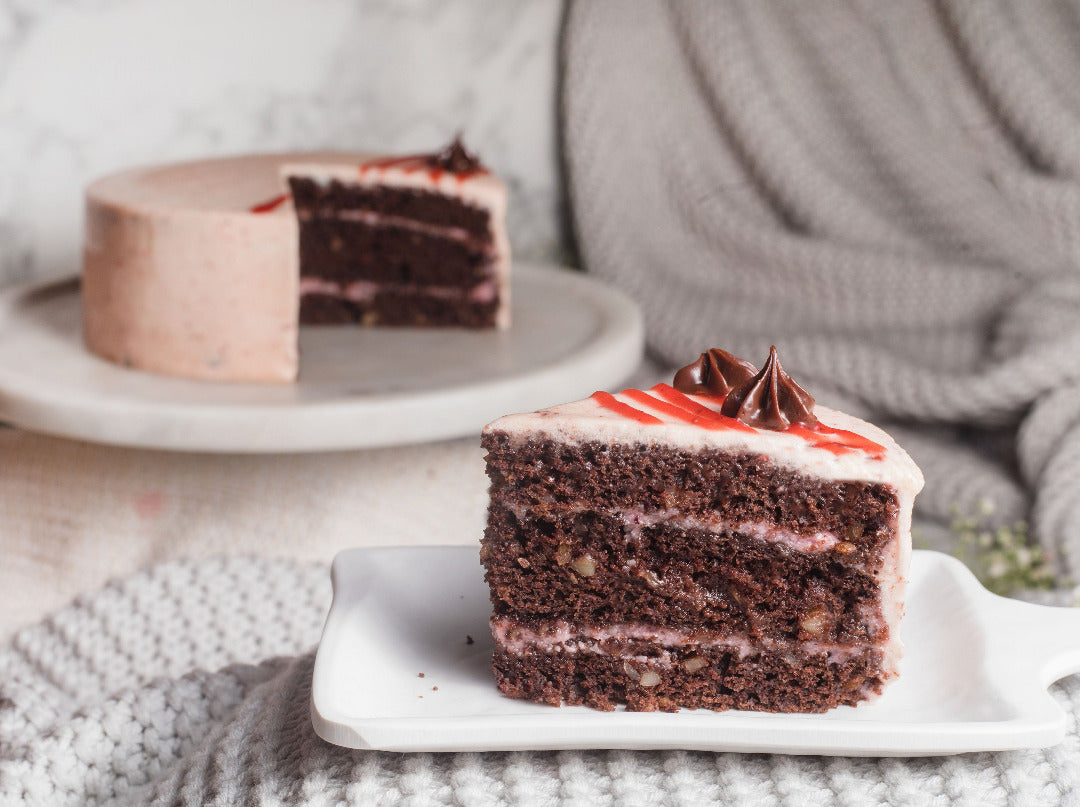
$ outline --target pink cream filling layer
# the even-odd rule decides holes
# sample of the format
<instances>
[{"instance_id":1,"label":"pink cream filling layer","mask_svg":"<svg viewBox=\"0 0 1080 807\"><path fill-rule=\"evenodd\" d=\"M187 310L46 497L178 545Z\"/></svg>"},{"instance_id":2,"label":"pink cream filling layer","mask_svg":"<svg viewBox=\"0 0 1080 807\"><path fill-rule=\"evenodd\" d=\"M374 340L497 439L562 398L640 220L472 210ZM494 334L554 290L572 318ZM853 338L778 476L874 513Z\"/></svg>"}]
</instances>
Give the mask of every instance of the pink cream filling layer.
<instances>
[{"instance_id":1,"label":"pink cream filling layer","mask_svg":"<svg viewBox=\"0 0 1080 807\"><path fill-rule=\"evenodd\" d=\"M366 303L372 301L378 292L392 292L424 296L440 299L466 299L470 302L483 304L494 301L497 297L497 284L493 279L482 281L466 291L460 287L432 286L412 284L382 284L369 281L359 280L344 284L315 277L301 277L299 283L300 295L315 294L339 297L357 303Z\"/></svg>"},{"instance_id":2,"label":"pink cream filling layer","mask_svg":"<svg viewBox=\"0 0 1080 807\"><path fill-rule=\"evenodd\" d=\"M783 643L765 638L753 640L743 634L726 634L696 630L690 631L641 623L619 623L603 627L575 625L562 621L547 622L543 630L537 630L523 625L511 618L492 617L491 624L493 638L497 646L518 657L531 650L547 654L553 653L609 655L603 644L617 638L654 643L662 648L660 655L635 657L622 654L622 658L645 661L654 666L670 666L675 663L671 651L683 650L688 647L696 649L730 648L745 658L757 652L800 652L812 655L827 654L829 663L842 664L869 651L883 647L881 643L854 645L829 642L807 641L795 643Z\"/></svg>"}]
</instances>

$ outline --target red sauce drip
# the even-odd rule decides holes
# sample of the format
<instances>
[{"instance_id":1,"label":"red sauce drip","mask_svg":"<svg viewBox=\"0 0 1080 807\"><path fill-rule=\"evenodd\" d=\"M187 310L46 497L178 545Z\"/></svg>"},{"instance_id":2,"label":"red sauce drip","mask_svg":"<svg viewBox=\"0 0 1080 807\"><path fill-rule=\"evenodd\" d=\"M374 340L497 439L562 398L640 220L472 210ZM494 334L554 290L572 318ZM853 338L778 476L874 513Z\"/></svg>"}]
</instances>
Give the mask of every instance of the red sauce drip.
<instances>
[{"instance_id":1,"label":"red sauce drip","mask_svg":"<svg viewBox=\"0 0 1080 807\"><path fill-rule=\"evenodd\" d=\"M659 384L648 391L628 389L618 393L673 418L710 430L729 429L752 432L758 431L740 420L722 415L690 398L669 385ZM871 459L885 459L887 448L850 431L829 427L820 422L811 427L798 424L785 428L784 433L795 435L816 448L820 448L837 455L861 452ZM592 399L609 411L646 425L662 425L663 420L624 403L609 392L600 391L592 393ZM653 391L657 396L649 395Z\"/></svg>"},{"instance_id":2,"label":"red sauce drip","mask_svg":"<svg viewBox=\"0 0 1080 807\"><path fill-rule=\"evenodd\" d=\"M630 419L643 424L657 425L664 423L659 418L641 411L619 401L612 394L602 391L597 391L591 397L604 408Z\"/></svg>"},{"instance_id":3,"label":"red sauce drip","mask_svg":"<svg viewBox=\"0 0 1080 807\"><path fill-rule=\"evenodd\" d=\"M368 170L398 167L411 171L422 168L427 155L421 154L413 154L415 155L394 156L390 156L374 159L360 165L359 170L362 175Z\"/></svg>"},{"instance_id":4,"label":"red sauce drip","mask_svg":"<svg viewBox=\"0 0 1080 807\"><path fill-rule=\"evenodd\" d=\"M359 165L358 170L361 176L365 175L369 170L376 170L392 168L398 168L407 173L412 173L420 171L427 171L428 175L433 182L437 182L447 172L441 168L431 166L429 161L433 155L427 154L415 154L402 156L390 156L375 159ZM474 176L491 173L487 168L480 167L472 170L459 172L454 174L459 183Z\"/></svg>"},{"instance_id":5,"label":"red sauce drip","mask_svg":"<svg viewBox=\"0 0 1080 807\"><path fill-rule=\"evenodd\" d=\"M838 442L831 441L825 438L814 430L800 424L789 426L785 432L799 437L810 444L814 447L823 449L838 455L852 453L855 449Z\"/></svg>"},{"instance_id":6,"label":"red sauce drip","mask_svg":"<svg viewBox=\"0 0 1080 807\"><path fill-rule=\"evenodd\" d=\"M264 202L257 204L250 208L250 212L257 214L266 213L274 210L282 205L290 198L291 194L285 193Z\"/></svg>"},{"instance_id":7,"label":"red sauce drip","mask_svg":"<svg viewBox=\"0 0 1080 807\"><path fill-rule=\"evenodd\" d=\"M621 394L647 406L649 406L670 416L693 424L701 418L688 411L656 398L641 390L635 389L625 389Z\"/></svg>"},{"instance_id":8,"label":"red sauce drip","mask_svg":"<svg viewBox=\"0 0 1080 807\"><path fill-rule=\"evenodd\" d=\"M857 451L861 451L876 460L883 460L886 454L886 449L881 445L853 432L837 429L819 423L812 427L797 425L791 426L786 431L801 437L815 447L824 449L838 455Z\"/></svg>"},{"instance_id":9,"label":"red sauce drip","mask_svg":"<svg viewBox=\"0 0 1080 807\"><path fill-rule=\"evenodd\" d=\"M650 389L670 404L693 415L692 422L705 428L715 430L726 429L750 432L754 432L753 428L736 419L727 417L695 401L686 395L667 384L661 383ZM722 397L716 399L722 402Z\"/></svg>"},{"instance_id":10,"label":"red sauce drip","mask_svg":"<svg viewBox=\"0 0 1080 807\"><path fill-rule=\"evenodd\" d=\"M619 394L676 419L710 430L726 429L750 432L757 432L754 428L734 418L727 417L697 402L669 385L660 383L650 389L657 397L639 389L625 389ZM783 432L799 437L815 447L840 455L859 451L876 460L883 460L887 452L883 446L853 432L834 428L818 423L811 427L800 424L790 426ZM599 391L590 396L604 408L641 424L656 425L664 424L662 420L622 402L609 393Z\"/></svg>"}]
</instances>

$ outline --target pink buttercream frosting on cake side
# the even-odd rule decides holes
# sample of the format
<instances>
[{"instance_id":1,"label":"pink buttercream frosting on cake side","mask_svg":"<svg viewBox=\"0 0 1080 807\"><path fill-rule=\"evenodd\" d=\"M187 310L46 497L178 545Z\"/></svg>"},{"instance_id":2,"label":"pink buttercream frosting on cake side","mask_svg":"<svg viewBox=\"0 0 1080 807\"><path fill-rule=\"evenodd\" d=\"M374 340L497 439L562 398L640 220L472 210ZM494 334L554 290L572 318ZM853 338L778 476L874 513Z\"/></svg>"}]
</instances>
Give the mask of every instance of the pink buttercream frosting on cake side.
<instances>
[{"instance_id":1,"label":"pink buttercream frosting on cake side","mask_svg":"<svg viewBox=\"0 0 1080 807\"><path fill-rule=\"evenodd\" d=\"M261 214L250 208L281 193L280 164L301 155L268 155L229 158L131 170L96 181L87 189L83 279L84 335L89 350L107 359L134 368L168 375L211 380L286 382L296 379L298 364L298 226L290 203ZM363 160L364 155L318 155L319 159Z\"/></svg>"},{"instance_id":2,"label":"pink buttercream frosting on cake side","mask_svg":"<svg viewBox=\"0 0 1080 807\"><path fill-rule=\"evenodd\" d=\"M384 184L448 192L491 211L494 257L491 277L469 290L471 302L501 301L496 317L499 327L508 326L510 253L505 227L506 186L487 171L470 175L405 171L397 167L361 168L378 163L371 154L301 153L234 157L130 170L101 179L87 188L83 275L84 341L92 352L118 364L161 374L205 380L252 382L289 382L297 379L300 287L297 216L285 191L287 176L300 173L322 181L337 179L355 184ZM459 239L465 234L415 223L411 226ZM360 295L371 292L360 285L342 293ZM342 214L362 218L369 214Z\"/></svg>"}]
</instances>

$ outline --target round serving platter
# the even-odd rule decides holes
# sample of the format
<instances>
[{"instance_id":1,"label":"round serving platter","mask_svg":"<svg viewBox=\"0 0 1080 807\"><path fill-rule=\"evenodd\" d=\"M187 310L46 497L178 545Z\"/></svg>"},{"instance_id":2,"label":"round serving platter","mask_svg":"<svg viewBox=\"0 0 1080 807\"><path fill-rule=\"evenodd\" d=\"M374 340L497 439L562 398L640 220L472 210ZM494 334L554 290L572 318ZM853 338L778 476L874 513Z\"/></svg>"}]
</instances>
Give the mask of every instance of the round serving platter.
<instances>
[{"instance_id":1,"label":"round serving platter","mask_svg":"<svg viewBox=\"0 0 1080 807\"><path fill-rule=\"evenodd\" d=\"M623 294L577 272L546 265L516 263L512 283L512 327L503 332L426 329L302 328L300 338L301 371L297 384L236 384L175 379L123 368L92 356L82 344L79 281L71 279L13 289L0 296L0 420L30 430L108 444L169 450L242 453L301 452L363 448L422 442L476 434L485 423L507 412L531 410L577 398L620 383L637 367L643 351L643 324L639 308Z\"/></svg>"}]
</instances>

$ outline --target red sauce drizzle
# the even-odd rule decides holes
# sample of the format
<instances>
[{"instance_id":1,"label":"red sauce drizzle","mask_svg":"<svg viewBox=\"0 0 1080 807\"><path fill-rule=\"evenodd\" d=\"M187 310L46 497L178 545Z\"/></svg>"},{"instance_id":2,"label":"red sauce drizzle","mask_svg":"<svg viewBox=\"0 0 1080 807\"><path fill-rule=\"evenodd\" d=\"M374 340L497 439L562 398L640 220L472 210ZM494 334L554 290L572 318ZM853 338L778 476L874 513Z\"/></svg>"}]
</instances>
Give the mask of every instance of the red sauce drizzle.
<instances>
[{"instance_id":1,"label":"red sauce drizzle","mask_svg":"<svg viewBox=\"0 0 1080 807\"><path fill-rule=\"evenodd\" d=\"M261 203L257 204L250 208L250 212L257 214L266 213L274 210L282 205L290 198L291 194L285 193Z\"/></svg>"},{"instance_id":2,"label":"red sauce drizzle","mask_svg":"<svg viewBox=\"0 0 1080 807\"><path fill-rule=\"evenodd\" d=\"M663 425L663 421L650 414L641 411L619 401L612 394L602 391L597 391L590 397L597 401L604 408L630 419L643 424Z\"/></svg>"},{"instance_id":3,"label":"red sauce drizzle","mask_svg":"<svg viewBox=\"0 0 1080 807\"><path fill-rule=\"evenodd\" d=\"M390 168L395 167L401 167L405 170L410 171L418 170L424 167L424 161L428 155L420 154L412 154L414 155L394 156L390 156L374 159L360 165L359 170L362 175L369 170Z\"/></svg>"},{"instance_id":4,"label":"red sauce drizzle","mask_svg":"<svg viewBox=\"0 0 1080 807\"><path fill-rule=\"evenodd\" d=\"M408 174L419 171L427 171L429 178L435 183L447 172L441 168L430 166L429 159L434 155L428 154L414 154L412 155L382 157L360 164L358 168L360 176L364 176L369 170L375 170L393 168L399 168ZM491 173L487 168L480 167L472 170L459 172L454 175L460 183L474 176Z\"/></svg>"},{"instance_id":5,"label":"red sauce drizzle","mask_svg":"<svg viewBox=\"0 0 1080 807\"><path fill-rule=\"evenodd\" d=\"M642 390L634 389L626 389L619 393L645 405L650 406L670 416L693 424L700 419L697 415L652 396Z\"/></svg>"},{"instance_id":6,"label":"red sauce drizzle","mask_svg":"<svg viewBox=\"0 0 1080 807\"><path fill-rule=\"evenodd\" d=\"M861 451L876 460L883 460L886 454L886 449L881 445L853 432L834 428L819 423L812 427L807 427L800 424L790 426L786 431L802 438L815 447L824 449L838 455L857 451Z\"/></svg>"},{"instance_id":7,"label":"red sauce drizzle","mask_svg":"<svg viewBox=\"0 0 1080 807\"><path fill-rule=\"evenodd\" d=\"M668 385L661 382L650 389L657 397L638 389L624 389L620 394L672 417L711 430L727 429L754 432L758 430L738 420L725 416L706 407ZM860 451L875 460L883 460L887 452L883 446L853 432L834 428L818 423L811 427L800 424L789 426L784 432L803 439L814 447L839 455ZM663 421L652 415L621 402L608 392L599 391L590 396L604 408L641 424L662 425Z\"/></svg>"},{"instance_id":8,"label":"red sauce drizzle","mask_svg":"<svg viewBox=\"0 0 1080 807\"><path fill-rule=\"evenodd\" d=\"M704 427L714 429L726 429L749 432L755 432L753 428L736 419L725 416L695 401L688 396L667 384L661 383L654 386L650 391L654 392L668 402L691 413L696 415L695 423ZM719 402L724 398L714 398Z\"/></svg>"}]
</instances>

